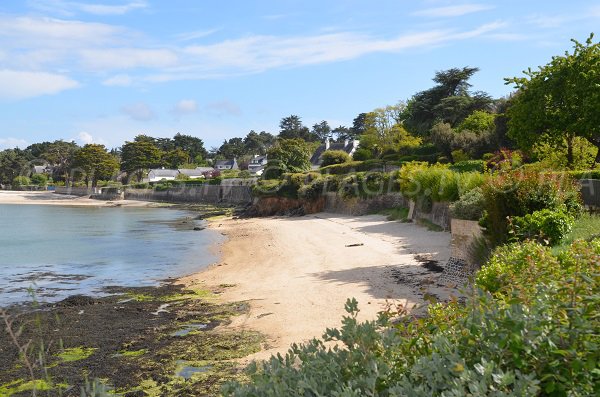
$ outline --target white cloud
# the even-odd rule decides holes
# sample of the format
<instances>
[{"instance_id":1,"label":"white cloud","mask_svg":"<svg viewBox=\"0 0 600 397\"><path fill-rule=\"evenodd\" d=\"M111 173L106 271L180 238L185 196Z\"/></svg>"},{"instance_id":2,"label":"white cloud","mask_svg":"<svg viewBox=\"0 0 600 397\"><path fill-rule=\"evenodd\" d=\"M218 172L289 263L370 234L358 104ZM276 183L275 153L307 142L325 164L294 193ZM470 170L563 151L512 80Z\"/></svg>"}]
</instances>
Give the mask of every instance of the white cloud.
<instances>
[{"instance_id":1,"label":"white cloud","mask_svg":"<svg viewBox=\"0 0 600 397\"><path fill-rule=\"evenodd\" d=\"M147 1L138 0L116 5L112 4L92 4L80 2L59 0L35 0L30 2L32 7L42 11L69 16L73 15L77 12L82 12L97 15L122 15L135 10L144 9L148 7Z\"/></svg>"},{"instance_id":2,"label":"white cloud","mask_svg":"<svg viewBox=\"0 0 600 397\"><path fill-rule=\"evenodd\" d=\"M494 8L493 6L482 4L460 4L462 5L457 5L425 9L414 12L412 15L426 17L437 18L456 17L487 10Z\"/></svg>"},{"instance_id":3,"label":"white cloud","mask_svg":"<svg viewBox=\"0 0 600 397\"><path fill-rule=\"evenodd\" d=\"M133 81L132 77L126 74L119 74L104 80L102 85L111 86L116 86L127 87L132 85Z\"/></svg>"},{"instance_id":4,"label":"white cloud","mask_svg":"<svg viewBox=\"0 0 600 397\"><path fill-rule=\"evenodd\" d=\"M78 82L62 75L42 72L33 72L9 70L5 69L0 71L0 98L7 99L21 99L45 95L55 94L65 90L76 88L80 86Z\"/></svg>"},{"instance_id":5,"label":"white cloud","mask_svg":"<svg viewBox=\"0 0 600 397\"><path fill-rule=\"evenodd\" d=\"M177 103L174 107L172 111L174 114L179 115L184 115L189 114L196 113L198 109L198 105L196 101L191 99L183 99Z\"/></svg>"},{"instance_id":6,"label":"white cloud","mask_svg":"<svg viewBox=\"0 0 600 397\"><path fill-rule=\"evenodd\" d=\"M76 140L81 144L90 144L94 143L94 139L92 135L84 131L81 131L77 136Z\"/></svg>"},{"instance_id":7,"label":"white cloud","mask_svg":"<svg viewBox=\"0 0 600 397\"><path fill-rule=\"evenodd\" d=\"M215 33L221 29L211 29L209 30L203 30L183 33L175 35L174 38L179 41L188 41L197 39L207 37Z\"/></svg>"},{"instance_id":8,"label":"white cloud","mask_svg":"<svg viewBox=\"0 0 600 397\"><path fill-rule=\"evenodd\" d=\"M130 117L135 120L140 121L148 121L154 119L156 116L155 112L150 108L150 106L143 102L140 102L132 104L123 106L121 109L122 112Z\"/></svg>"},{"instance_id":9,"label":"white cloud","mask_svg":"<svg viewBox=\"0 0 600 397\"><path fill-rule=\"evenodd\" d=\"M7 138L0 138L0 149L8 149L19 148L23 149L29 146L28 142L22 139L18 138L9 137Z\"/></svg>"},{"instance_id":10,"label":"white cloud","mask_svg":"<svg viewBox=\"0 0 600 397\"><path fill-rule=\"evenodd\" d=\"M121 69L144 68L163 68L176 65L179 57L172 51L168 49L151 49L129 48L107 48L105 49L85 49L81 51L81 62L88 68L95 70L110 70Z\"/></svg>"},{"instance_id":11,"label":"white cloud","mask_svg":"<svg viewBox=\"0 0 600 397\"><path fill-rule=\"evenodd\" d=\"M221 116L225 115L238 116L242 114L240 107L236 104L232 102L227 100L215 102L209 104L205 106L205 110L216 115Z\"/></svg>"}]
</instances>

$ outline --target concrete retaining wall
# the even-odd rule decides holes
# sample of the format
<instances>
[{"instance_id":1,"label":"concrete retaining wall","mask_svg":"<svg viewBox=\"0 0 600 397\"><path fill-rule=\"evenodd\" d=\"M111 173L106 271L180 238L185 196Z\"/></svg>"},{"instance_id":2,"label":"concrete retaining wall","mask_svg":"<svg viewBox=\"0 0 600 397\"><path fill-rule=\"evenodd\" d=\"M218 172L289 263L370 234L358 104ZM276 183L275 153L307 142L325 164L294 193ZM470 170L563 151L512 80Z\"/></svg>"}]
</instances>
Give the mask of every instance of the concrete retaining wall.
<instances>
[{"instance_id":1,"label":"concrete retaining wall","mask_svg":"<svg viewBox=\"0 0 600 397\"><path fill-rule=\"evenodd\" d=\"M419 207L415 202L411 200L408 206L409 210L408 219L415 220L421 219L425 219L436 225L440 226L445 230L450 230L450 218L449 203L443 202L434 202L430 211L426 212L419 208Z\"/></svg>"},{"instance_id":2,"label":"concrete retaining wall","mask_svg":"<svg viewBox=\"0 0 600 397\"><path fill-rule=\"evenodd\" d=\"M252 195L251 188L247 186L231 186L203 185L190 187L185 186L177 187L173 187L164 191L160 191L149 189L126 189L124 195L124 199L159 202L187 203L235 204L235 205L252 203Z\"/></svg>"}]
</instances>

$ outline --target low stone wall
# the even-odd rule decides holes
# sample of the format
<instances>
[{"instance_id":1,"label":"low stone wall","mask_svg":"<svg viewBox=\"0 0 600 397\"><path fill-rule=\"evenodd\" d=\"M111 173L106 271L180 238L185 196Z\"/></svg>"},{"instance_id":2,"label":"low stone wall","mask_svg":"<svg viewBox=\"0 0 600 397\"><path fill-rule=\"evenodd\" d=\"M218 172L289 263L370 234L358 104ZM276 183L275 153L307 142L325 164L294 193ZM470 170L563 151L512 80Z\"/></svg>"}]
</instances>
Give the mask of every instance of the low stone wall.
<instances>
[{"instance_id":1,"label":"low stone wall","mask_svg":"<svg viewBox=\"0 0 600 397\"><path fill-rule=\"evenodd\" d=\"M124 192L122 188L112 187L105 187L100 189L100 193L94 194L90 196L93 199L108 201L123 200L124 198Z\"/></svg>"},{"instance_id":2,"label":"low stone wall","mask_svg":"<svg viewBox=\"0 0 600 397\"><path fill-rule=\"evenodd\" d=\"M474 262L473 253L473 248L476 241L483 236L483 232L477 221L473 221L456 219L451 219L451 256L438 280L439 283L449 285L449 284L462 285L468 282L470 278L474 275L479 266Z\"/></svg>"},{"instance_id":3,"label":"low stone wall","mask_svg":"<svg viewBox=\"0 0 600 397\"><path fill-rule=\"evenodd\" d=\"M95 189L84 187L61 187L57 186L54 193L59 194L71 195L80 196L89 196L93 194L97 194L100 193L99 189Z\"/></svg>"},{"instance_id":4,"label":"low stone wall","mask_svg":"<svg viewBox=\"0 0 600 397\"><path fill-rule=\"evenodd\" d=\"M584 204L591 209L600 210L600 180L596 179L580 179L582 197Z\"/></svg>"},{"instance_id":5,"label":"low stone wall","mask_svg":"<svg viewBox=\"0 0 600 397\"><path fill-rule=\"evenodd\" d=\"M409 210L408 219L414 220L425 219L436 225L440 226L445 230L450 230L450 218L449 203L445 202L434 202L432 205L431 211L427 212L423 211L414 201L410 200L408 206Z\"/></svg>"},{"instance_id":6,"label":"low stone wall","mask_svg":"<svg viewBox=\"0 0 600 397\"><path fill-rule=\"evenodd\" d=\"M250 186L231 186L203 185L201 186L190 186L173 187L164 191L148 189L133 189L127 188L124 193L124 199L159 202L182 203L202 203L239 205L252 203L252 194Z\"/></svg>"},{"instance_id":7,"label":"low stone wall","mask_svg":"<svg viewBox=\"0 0 600 397\"><path fill-rule=\"evenodd\" d=\"M366 199L358 198L350 198L348 199L340 197L337 193L330 192L325 194L324 211L349 215L363 215L380 211L389 208L404 207L408 207L408 201L399 193L392 193L384 194L371 198Z\"/></svg>"}]
</instances>

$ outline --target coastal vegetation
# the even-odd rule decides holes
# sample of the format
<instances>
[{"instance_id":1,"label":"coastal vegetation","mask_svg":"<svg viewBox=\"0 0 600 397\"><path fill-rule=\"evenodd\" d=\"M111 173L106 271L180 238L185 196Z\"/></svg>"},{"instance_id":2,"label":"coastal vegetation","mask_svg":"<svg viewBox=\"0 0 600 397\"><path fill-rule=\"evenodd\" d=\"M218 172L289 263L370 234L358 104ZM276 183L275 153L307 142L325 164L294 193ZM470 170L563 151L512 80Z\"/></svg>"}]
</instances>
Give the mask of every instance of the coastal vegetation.
<instances>
[{"instance_id":1,"label":"coastal vegetation","mask_svg":"<svg viewBox=\"0 0 600 397\"><path fill-rule=\"evenodd\" d=\"M415 94L409 100L357 115L352 127L330 128L325 121L306 128L295 114L281 120L279 136L251 131L246 138L232 138L208 153L199 139L182 135L167 139L139 136L112 152L100 145L77 146L62 141L0 152L0 182L17 186L34 182L19 171L37 156L56 159L58 166L52 180L96 185L122 170L127 174L126 183L140 182L146 168L162 166L200 165L217 158L269 154L267 169L253 187L255 197L277 197L314 202L331 193L344 199L367 199L395 193L412 202L419 211L430 212L436 203L448 204L453 217L476 221L483 227L485 253L465 299L430 303L425 317L415 317L404 306L390 306L376 321L358 322L359 302L349 299L341 329L327 329L322 338L291 347L288 353L249 367L247 378L239 374L234 360L261 349L262 336L254 332L211 333L213 327L244 311L244 304L216 305L204 291L172 291L156 296L148 292L129 292L128 314L147 304L174 305L176 322L158 324L145 338L124 337L116 341L71 340L44 348L33 329L31 348L14 350L7 374L0 376L0 390L8 395L32 389L66 388L74 382L65 369L67 362L80 372L98 356L127 373L111 380L114 392L126 395L193 395L201 390L216 394L223 382L230 381L221 389L225 396L455 396L478 395L505 396L583 396L600 394L599 288L600 262L599 216L585 214L577 179L598 178L600 147L598 126L600 45L591 37L583 44L575 42L573 50L523 78L507 79L518 90L508 98L495 99L484 93L472 90L469 81L478 68L464 67L437 72L434 87ZM311 170L310 156L322 139L360 139L360 145L353 157L329 151L319 169ZM46 354L32 377L23 362L40 351ZM391 220L407 220L409 209L398 206L385 211ZM157 185L158 190L200 182L177 179ZM58 324L46 315L43 334ZM220 184L226 173L213 177L208 183ZM100 371L96 376L110 378L110 373ZM175 334L183 328L189 331L182 336ZM211 325L207 330L191 324ZM14 321L5 314L6 325ZM14 339L3 343L15 347ZM122 304L108 299L109 305Z\"/></svg>"}]
</instances>

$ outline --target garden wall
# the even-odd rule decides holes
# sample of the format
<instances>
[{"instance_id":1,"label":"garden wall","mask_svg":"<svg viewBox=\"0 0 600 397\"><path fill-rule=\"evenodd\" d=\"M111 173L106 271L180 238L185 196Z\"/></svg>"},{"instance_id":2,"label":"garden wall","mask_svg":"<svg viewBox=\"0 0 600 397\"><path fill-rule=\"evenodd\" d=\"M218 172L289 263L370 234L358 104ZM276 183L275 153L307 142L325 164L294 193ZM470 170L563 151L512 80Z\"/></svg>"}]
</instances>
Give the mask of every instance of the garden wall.
<instances>
[{"instance_id":1,"label":"garden wall","mask_svg":"<svg viewBox=\"0 0 600 397\"><path fill-rule=\"evenodd\" d=\"M600 209L600 180L596 179L580 179L581 191L584 204L592 209Z\"/></svg>"},{"instance_id":2,"label":"garden wall","mask_svg":"<svg viewBox=\"0 0 600 397\"><path fill-rule=\"evenodd\" d=\"M349 215L363 215L380 211L386 209L398 207L408 207L408 201L399 193L390 193L384 194L370 198L342 198L336 192L325 193L324 211Z\"/></svg>"},{"instance_id":3,"label":"garden wall","mask_svg":"<svg viewBox=\"0 0 600 397\"><path fill-rule=\"evenodd\" d=\"M200 203L223 204L231 204L236 205L252 203L252 197L251 188L247 186L231 186L204 185L188 187L188 186L175 187L162 191L147 189L125 189L124 199L159 202L182 203Z\"/></svg>"},{"instance_id":4,"label":"garden wall","mask_svg":"<svg viewBox=\"0 0 600 397\"><path fill-rule=\"evenodd\" d=\"M446 231L450 230L451 225L450 222L450 218L449 203L445 202L434 202L430 211L428 212L421 209L415 202L411 200L408 206L409 210L408 219L414 220L423 219L430 221L432 223L441 227Z\"/></svg>"},{"instance_id":5,"label":"garden wall","mask_svg":"<svg viewBox=\"0 0 600 397\"><path fill-rule=\"evenodd\" d=\"M98 191L91 188L83 187L63 187L57 186L54 193L61 194L79 196L88 196L96 193L100 193L98 189Z\"/></svg>"}]
</instances>

